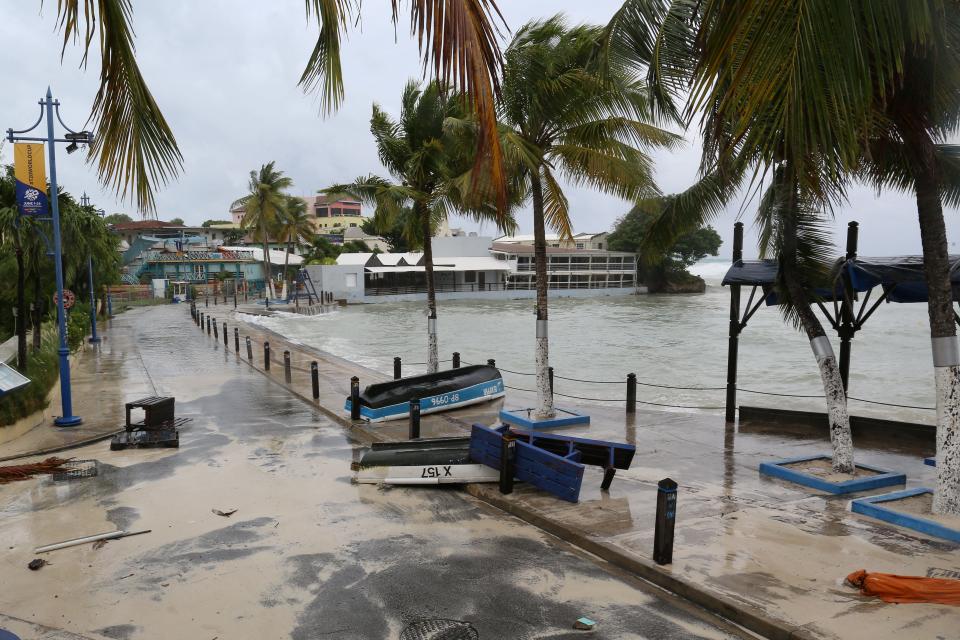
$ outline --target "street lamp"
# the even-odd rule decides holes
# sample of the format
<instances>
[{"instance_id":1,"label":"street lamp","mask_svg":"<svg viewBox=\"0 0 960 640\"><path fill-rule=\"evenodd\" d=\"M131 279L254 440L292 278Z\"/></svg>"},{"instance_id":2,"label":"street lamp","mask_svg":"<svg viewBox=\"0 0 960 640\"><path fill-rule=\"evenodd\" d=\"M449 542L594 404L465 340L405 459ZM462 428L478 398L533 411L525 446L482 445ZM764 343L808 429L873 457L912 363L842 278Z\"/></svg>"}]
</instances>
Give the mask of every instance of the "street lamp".
<instances>
[{"instance_id":1,"label":"street lamp","mask_svg":"<svg viewBox=\"0 0 960 640\"><path fill-rule=\"evenodd\" d=\"M54 420L54 425L68 427L79 425L82 421L81 417L73 415L70 381L69 358L69 350L67 344L65 311L64 305L60 219L58 201L58 188L56 175L55 142L68 143L73 149L68 148L68 152L76 149L77 143L89 144L93 142L93 134L85 131L75 132L64 124L59 113L60 101L52 99L52 92L48 86L46 97L39 102L41 109L37 121L29 128L22 130L7 129L7 141L42 142L46 143L49 156L50 180L50 201L54 241L55 272L57 291L57 316L59 340L59 368L61 391L62 415ZM31 132L38 127L45 117L47 132L46 137L32 137L17 135ZM54 132L54 116L67 133L64 138L56 138Z\"/></svg>"},{"instance_id":2,"label":"street lamp","mask_svg":"<svg viewBox=\"0 0 960 640\"><path fill-rule=\"evenodd\" d=\"M91 336L88 343L94 344L102 342L97 334L96 315L96 302L94 288L92 257L92 253L88 255L88 284L90 299ZM85 191L81 199L81 205L86 208L91 206L91 201Z\"/></svg>"}]
</instances>

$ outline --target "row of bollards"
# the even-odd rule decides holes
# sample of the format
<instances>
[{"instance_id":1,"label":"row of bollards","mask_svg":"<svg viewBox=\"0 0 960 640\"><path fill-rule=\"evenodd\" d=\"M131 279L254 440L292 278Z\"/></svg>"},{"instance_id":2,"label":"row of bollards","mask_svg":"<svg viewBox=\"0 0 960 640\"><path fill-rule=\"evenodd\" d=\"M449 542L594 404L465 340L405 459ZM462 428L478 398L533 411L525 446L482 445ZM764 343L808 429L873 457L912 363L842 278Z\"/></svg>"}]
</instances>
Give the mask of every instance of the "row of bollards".
<instances>
[{"instance_id":1,"label":"row of bollards","mask_svg":"<svg viewBox=\"0 0 960 640\"><path fill-rule=\"evenodd\" d=\"M673 548L677 502L677 483L668 477L658 483L654 538L653 560L660 565L671 564ZM512 494L516 469L516 439L509 435L504 435L501 442L501 464L499 480L499 489L502 494ZM419 399L411 399L409 405L408 438L412 440L421 438L421 404ZM218 332L217 320L196 309L195 304L191 304L191 314L195 323L203 331L205 322L208 335L212 332L216 339ZM351 420L360 421L360 382L357 376L350 378ZM627 376L627 413L636 413L636 374L630 372ZM310 367L312 397L317 400L320 394L318 361L311 361ZM292 362L290 350L284 350L283 355L284 379L287 384L292 383ZM601 490L608 491L615 473L615 469L605 469ZM264 371L270 371L270 341L263 341ZM394 357L394 379L400 379L402 372L401 357ZM252 341L250 336L245 336L247 360L253 362ZM238 354L240 349L239 328L234 327L234 349ZM222 326L224 346L229 346L227 322L223 321ZM459 368L461 363L460 352L453 352L453 368ZM549 373L551 392L553 388L553 368L549 367ZM496 366L493 358L486 362L491 366Z\"/></svg>"}]
</instances>

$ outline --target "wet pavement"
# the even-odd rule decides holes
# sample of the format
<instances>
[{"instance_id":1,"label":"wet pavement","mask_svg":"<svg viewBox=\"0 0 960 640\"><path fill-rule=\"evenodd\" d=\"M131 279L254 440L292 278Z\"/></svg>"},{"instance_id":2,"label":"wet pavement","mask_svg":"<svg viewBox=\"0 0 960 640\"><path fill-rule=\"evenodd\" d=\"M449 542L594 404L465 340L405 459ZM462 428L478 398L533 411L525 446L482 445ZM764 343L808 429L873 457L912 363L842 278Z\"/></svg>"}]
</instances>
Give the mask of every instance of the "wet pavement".
<instances>
[{"instance_id":1,"label":"wet pavement","mask_svg":"<svg viewBox=\"0 0 960 640\"><path fill-rule=\"evenodd\" d=\"M896 605L861 596L843 582L846 575L859 569L908 575L960 576L960 546L849 512L850 498L896 490L901 487L845 496L831 496L758 474L759 462L830 452L826 426L820 434L778 425L752 424L727 425L721 416L709 412L643 411L627 417L621 408L568 402L590 414L592 425L565 429L561 433L633 443L638 449L631 470L618 472L609 492L601 492L602 469L587 467L579 504L567 503L521 483L510 496L502 496L494 485L470 485L469 492L609 561L721 611L732 609L755 618L753 628L811 638L960 638L960 614L956 608L926 604ZM932 443L879 435L855 438L857 462L907 473L907 487L935 485L935 471L921 460L933 454ZM310 360L319 358L325 381L319 404L343 420L342 403L349 389L348 375L359 375L364 384L385 376L296 345L259 327L245 326L242 331L253 336L256 344L269 339L274 350L290 349L294 364L306 372ZM674 562L666 568L651 563L657 482L667 476L680 483ZM424 418L424 436L465 435L471 422L494 423L500 402ZM376 439L406 439L406 420L370 425L354 425L351 430ZM294 369L289 389L310 400L309 376ZM526 408L535 404L532 395L510 391L505 403L508 408ZM283 369L274 364L268 375L283 383ZM262 369L262 358L255 353L253 365Z\"/></svg>"},{"instance_id":2,"label":"wet pavement","mask_svg":"<svg viewBox=\"0 0 960 640\"><path fill-rule=\"evenodd\" d=\"M576 638L572 621L585 615L599 622L592 638L728 638L742 635L734 627L454 488L393 488L351 484L349 464L358 456L363 429L348 429L279 384L276 364L268 377L248 365L228 348L191 324L185 307L163 306L130 311L114 319L102 348L81 353L74 368L75 395L90 434L105 433L122 423L122 402L147 394L175 395L177 415L193 419L181 429L180 449L110 451L106 441L71 450L69 456L100 460L98 477L62 483L42 478L0 486L0 576L0 625L25 638L399 638L405 628L430 619L471 625L482 638ZM36 546L115 529L152 529L151 533L109 542L100 549L85 545L45 554L51 564L35 572L26 569ZM0 457L23 451L25 446L77 439L79 435L47 427L56 437L35 430L0 447ZM334 359L324 361L323 398L343 398L343 372ZM468 422L449 416L424 421L428 430L465 429ZM238 510L227 519L210 510Z\"/></svg>"}]
</instances>

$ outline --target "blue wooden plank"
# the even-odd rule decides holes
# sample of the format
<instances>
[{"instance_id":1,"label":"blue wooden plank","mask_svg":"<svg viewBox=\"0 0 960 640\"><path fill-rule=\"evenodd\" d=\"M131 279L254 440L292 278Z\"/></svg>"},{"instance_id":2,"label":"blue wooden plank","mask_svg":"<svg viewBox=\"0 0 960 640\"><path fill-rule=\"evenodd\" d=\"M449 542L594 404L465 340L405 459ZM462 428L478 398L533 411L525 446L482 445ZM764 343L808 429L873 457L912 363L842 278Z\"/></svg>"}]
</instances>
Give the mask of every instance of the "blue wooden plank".
<instances>
[{"instance_id":1,"label":"blue wooden plank","mask_svg":"<svg viewBox=\"0 0 960 640\"><path fill-rule=\"evenodd\" d=\"M553 494L562 499L574 502L578 501L584 466L523 442L517 441L516 477Z\"/></svg>"}]
</instances>

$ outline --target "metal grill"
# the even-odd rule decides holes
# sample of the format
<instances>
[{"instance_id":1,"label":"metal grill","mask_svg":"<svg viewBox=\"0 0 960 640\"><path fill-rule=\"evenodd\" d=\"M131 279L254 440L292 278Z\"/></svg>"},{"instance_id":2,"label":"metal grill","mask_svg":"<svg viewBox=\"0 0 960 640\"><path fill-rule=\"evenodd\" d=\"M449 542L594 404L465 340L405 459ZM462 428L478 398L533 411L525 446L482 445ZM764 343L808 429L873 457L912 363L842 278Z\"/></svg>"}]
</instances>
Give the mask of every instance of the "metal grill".
<instances>
[{"instance_id":1,"label":"metal grill","mask_svg":"<svg viewBox=\"0 0 960 640\"><path fill-rule=\"evenodd\" d=\"M430 619L421 619L414 622L403 629L399 637L400 640L479 640L479 633L469 622L454 620L434 618Z\"/></svg>"},{"instance_id":2,"label":"metal grill","mask_svg":"<svg viewBox=\"0 0 960 640\"><path fill-rule=\"evenodd\" d=\"M97 476L98 472L97 460L71 460L62 465L60 470L52 474L53 481L67 481L77 479Z\"/></svg>"}]
</instances>

